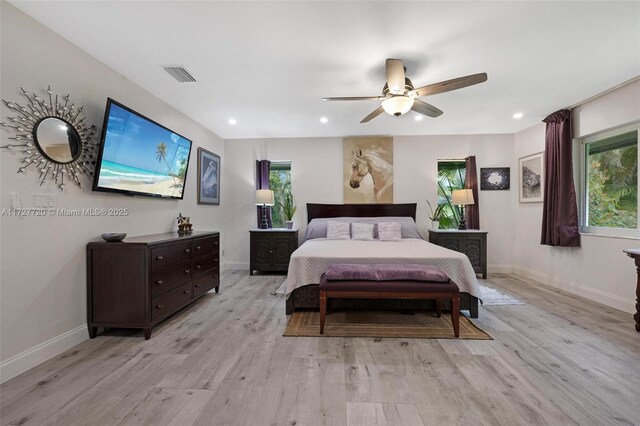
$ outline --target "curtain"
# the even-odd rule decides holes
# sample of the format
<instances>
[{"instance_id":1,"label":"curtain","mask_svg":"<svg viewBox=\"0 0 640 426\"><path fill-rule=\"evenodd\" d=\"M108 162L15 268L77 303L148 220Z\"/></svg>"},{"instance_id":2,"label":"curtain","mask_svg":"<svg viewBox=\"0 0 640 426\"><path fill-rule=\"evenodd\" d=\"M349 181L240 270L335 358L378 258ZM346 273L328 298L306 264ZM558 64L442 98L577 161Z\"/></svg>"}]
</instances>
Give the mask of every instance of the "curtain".
<instances>
[{"instance_id":1,"label":"curtain","mask_svg":"<svg viewBox=\"0 0 640 426\"><path fill-rule=\"evenodd\" d=\"M474 204L465 206L465 217L467 229L480 229L479 214L478 179L475 156L470 156L465 159L466 164L465 187L473 191Z\"/></svg>"},{"instance_id":2,"label":"curtain","mask_svg":"<svg viewBox=\"0 0 640 426\"><path fill-rule=\"evenodd\" d=\"M580 247L579 224L575 189L573 177L572 139L571 130L571 111L566 109L555 112L543 120L546 124L545 165L545 176L541 244L545 245L567 247Z\"/></svg>"},{"instance_id":3,"label":"curtain","mask_svg":"<svg viewBox=\"0 0 640 426\"><path fill-rule=\"evenodd\" d=\"M266 160L256 160L256 189L270 189L269 186L270 161ZM267 205L266 212L268 227L271 228L272 226L271 213L271 207ZM262 206L257 206L257 225L259 229L260 223L262 219Z\"/></svg>"}]
</instances>

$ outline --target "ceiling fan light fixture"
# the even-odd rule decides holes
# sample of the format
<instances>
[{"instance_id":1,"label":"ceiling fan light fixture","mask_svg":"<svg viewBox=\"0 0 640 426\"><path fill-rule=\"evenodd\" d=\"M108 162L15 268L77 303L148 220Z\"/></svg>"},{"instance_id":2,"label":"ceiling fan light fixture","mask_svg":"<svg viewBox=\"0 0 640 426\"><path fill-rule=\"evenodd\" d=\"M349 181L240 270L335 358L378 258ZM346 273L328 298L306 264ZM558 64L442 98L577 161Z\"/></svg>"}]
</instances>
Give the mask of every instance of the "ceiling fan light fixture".
<instances>
[{"instance_id":1,"label":"ceiling fan light fixture","mask_svg":"<svg viewBox=\"0 0 640 426\"><path fill-rule=\"evenodd\" d=\"M384 100L381 104L385 112L389 114L389 115L400 116L406 113L410 110L414 103L414 99L403 95L398 96L393 96Z\"/></svg>"}]
</instances>

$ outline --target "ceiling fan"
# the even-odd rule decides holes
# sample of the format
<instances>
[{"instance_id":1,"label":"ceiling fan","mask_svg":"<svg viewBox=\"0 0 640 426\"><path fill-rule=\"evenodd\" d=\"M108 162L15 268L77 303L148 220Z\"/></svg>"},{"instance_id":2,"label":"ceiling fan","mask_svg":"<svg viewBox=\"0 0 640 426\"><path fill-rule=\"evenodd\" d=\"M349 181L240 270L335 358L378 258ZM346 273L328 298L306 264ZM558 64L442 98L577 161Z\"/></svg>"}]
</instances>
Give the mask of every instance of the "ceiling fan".
<instances>
[{"instance_id":1,"label":"ceiling fan","mask_svg":"<svg viewBox=\"0 0 640 426\"><path fill-rule=\"evenodd\" d=\"M352 97L333 97L321 98L326 101L380 100L382 105L365 117L360 123L366 123L384 112L396 116L401 116L410 110L434 118L444 113L437 108L416 98L420 97L438 94L459 89L487 81L487 73L480 73L461 77L432 84L415 89L410 79L405 76L405 68L401 60L388 58L386 62L386 72L387 82L382 89L382 96Z\"/></svg>"}]
</instances>

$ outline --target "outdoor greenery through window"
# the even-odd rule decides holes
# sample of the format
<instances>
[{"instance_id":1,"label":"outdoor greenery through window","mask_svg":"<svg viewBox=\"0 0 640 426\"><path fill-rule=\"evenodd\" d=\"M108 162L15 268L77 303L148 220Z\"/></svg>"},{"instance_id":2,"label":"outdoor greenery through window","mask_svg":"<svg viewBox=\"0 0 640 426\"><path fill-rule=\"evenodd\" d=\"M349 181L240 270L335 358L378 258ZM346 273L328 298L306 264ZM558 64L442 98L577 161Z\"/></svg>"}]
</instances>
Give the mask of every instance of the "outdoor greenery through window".
<instances>
[{"instance_id":1,"label":"outdoor greenery through window","mask_svg":"<svg viewBox=\"0 0 640 426\"><path fill-rule=\"evenodd\" d=\"M624 228L638 228L638 130L624 133L585 144L586 164L586 225L593 227Z\"/></svg>"},{"instance_id":2,"label":"outdoor greenery through window","mask_svg":"<svg viewBox=\"0 0 640 426\"><path fill-rule=\"evenodd\" d=\"M466 162L463 160L458 160L450 161L438 161L438 205L443 205L439 221L439 227L442 229L457 229L461 218L461 214L460 207L451 204L452 196L452 191L464 188L466 172Z\"/></svg>"},{"instance_id":3,"label":"outdoor greenery through window","mask_svg":"<svg viewBox=\"0 0 640 426\"><path fill-rule=\"evenodd\" d=\"M288 220L284 211L283 207L286 203L287 196L291 197L291 164L290 160L285 162L271 162L269 178L269 188L274 191L275 204L272 208L272 228L282 228L286 227L285 222Z\"/></svg>"}]
</instances>

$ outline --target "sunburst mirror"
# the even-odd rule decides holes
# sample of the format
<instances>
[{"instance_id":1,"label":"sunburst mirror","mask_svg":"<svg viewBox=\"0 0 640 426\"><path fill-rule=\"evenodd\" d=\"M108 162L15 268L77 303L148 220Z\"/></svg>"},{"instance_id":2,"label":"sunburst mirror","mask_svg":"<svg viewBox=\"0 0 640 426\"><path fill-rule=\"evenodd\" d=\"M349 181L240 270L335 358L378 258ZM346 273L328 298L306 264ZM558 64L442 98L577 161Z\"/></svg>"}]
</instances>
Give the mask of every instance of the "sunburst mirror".
<instances>
[{"instance_id":1,"label":"sunburst mirror","mask_svg":"<svg viewBox=\"0 0 640 426\"><path fill-rule=\"evenodd\" d=\"M1 122L0 126L14 134L8 138L12 142L0 147L24 155L17 173L26 173L30 168L39 173L40 187L51 180L63 191L67 182L72 181L81 188L81 175L93 177L99 144L95 141L96 126L86 124L86 117L83 113L83 107L76 108L70 99L70 95L60 96L54 95L50 86L43 92L47 94L42 98L34 93L30 94L21 88L22 94L27 100L24 106L16 102L2 101L14 116L8 116L9 123Z\"/></svg>"}]
</instances>

